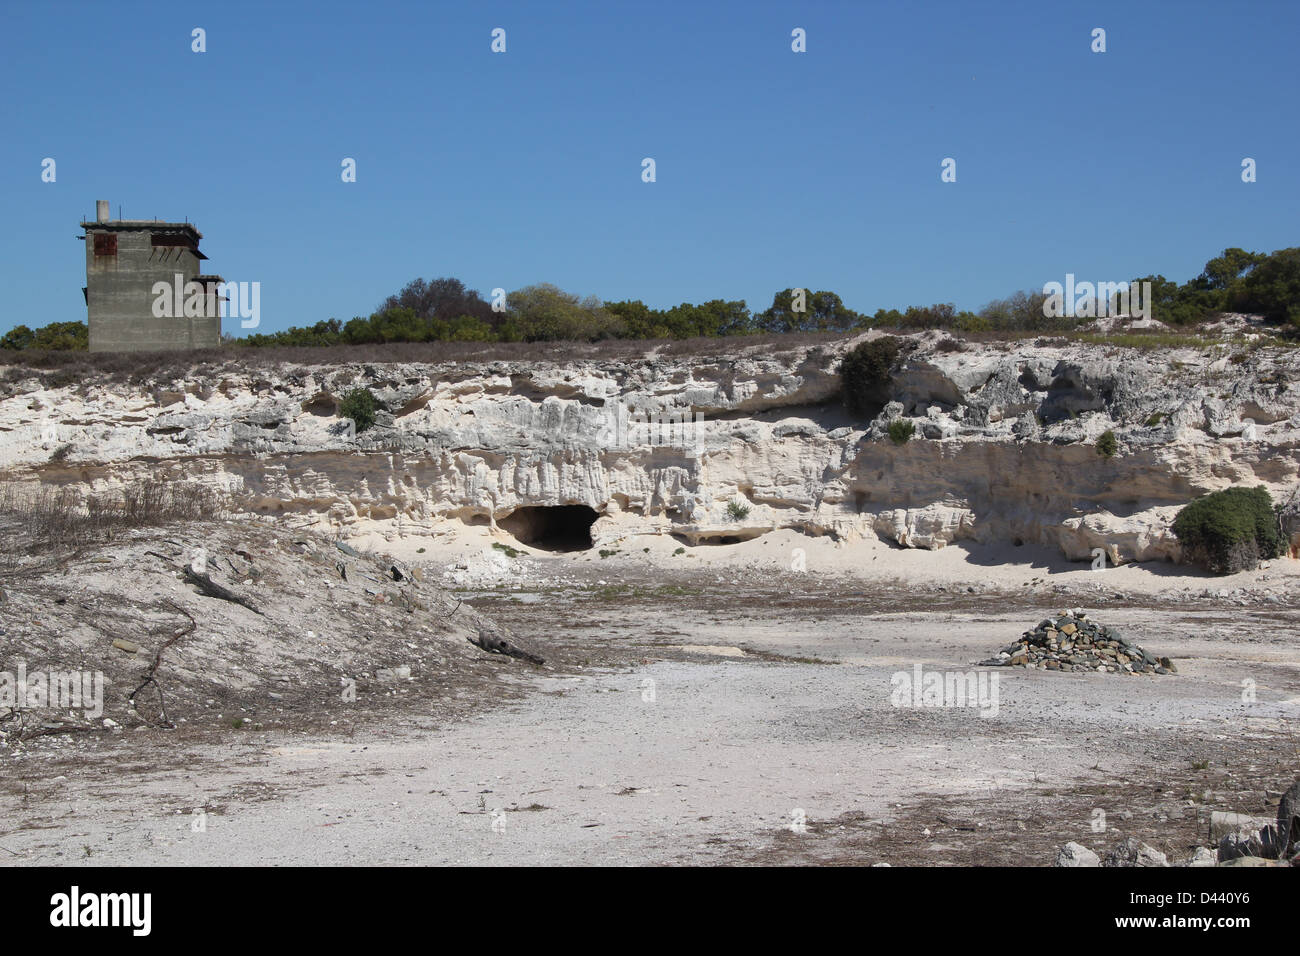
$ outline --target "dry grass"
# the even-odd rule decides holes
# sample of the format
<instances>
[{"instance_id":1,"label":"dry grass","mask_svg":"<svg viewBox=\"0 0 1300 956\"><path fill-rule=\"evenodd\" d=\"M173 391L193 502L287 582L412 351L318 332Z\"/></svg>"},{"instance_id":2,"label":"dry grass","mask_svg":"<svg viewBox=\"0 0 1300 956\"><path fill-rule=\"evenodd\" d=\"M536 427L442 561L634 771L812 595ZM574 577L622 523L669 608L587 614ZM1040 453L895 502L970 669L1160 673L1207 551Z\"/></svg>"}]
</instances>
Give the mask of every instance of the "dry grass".
<instances>
[{"instance_id":1,"label":"dry grass","mask_svg":"<svg viewBox=\"0 0 1300 956\"><path fill-rule=\"evenodd\" d=\"M595 342L476 343L470 342L399 343L322 347L231 347L201 350L134 353L45 352L0 350L0 382L12 382L35 370L46 387L70 386L90 377L145 385L188 376L193 370L215 375L224 370L236 372L287 365L308 366L335 366L370 363L406 363L429 364L506 361L563 363L578 360L638 360L650 355L719 358L757 348L772 356L816 345L831 345L863 334L866 329L848 333L793 333L667 340L607 340Z\"/></svg>"},{"instance_id":2,"label":"dry grass","mask_svg":"<svg viewBox=\"0 0 1300 956\"><path fill-rule=\"evenodd\" d=\"M92 381L125 382L138 386L156 385L201 375L214 376L285 367L337 367L346 365L404 363L433 365L478 362L566 363L576 361L639 361L650 357L722 360L741 355L773 358L792 357L800 350L841 345L870 331L866 328L845 332L764 334L672 340L607 340L595 342L457 342L397 343L323 347L226 347L202 350L131 353L48 352L0 350L0 387L36 375L44 388L84 386ZM1300 346L1300 337L1282 329L1273 329L1256 341L1201 334L1195 327L1182 331L1090 333L1072 330L1005 330L972 332L946 331L940 351L955 350L965 343L1013 345L1030 341L1042 346L1075 344L1108 346L1139 350L1181 347L1204 349L1228 343L1252 348ZM925 329L880 329L889 334L921 334Z\"/></svg>"},{"instance_id":3,"label":"dry grass","mask_svg":"<svg viewBox=\"0 0 1300 956\"><path fill-rule=\"evenodd\" d=\"M148 479L111 494L83 497L75 487L42 485L34 488L13 484L0 485L0 555L6 569L17 568L20 556L44 552L74 552L89 545L110 541L124 531L185 521L217 520L226 514L225 502L210 489L191 483L177 483Z\"/></svg>"}]
</instances>

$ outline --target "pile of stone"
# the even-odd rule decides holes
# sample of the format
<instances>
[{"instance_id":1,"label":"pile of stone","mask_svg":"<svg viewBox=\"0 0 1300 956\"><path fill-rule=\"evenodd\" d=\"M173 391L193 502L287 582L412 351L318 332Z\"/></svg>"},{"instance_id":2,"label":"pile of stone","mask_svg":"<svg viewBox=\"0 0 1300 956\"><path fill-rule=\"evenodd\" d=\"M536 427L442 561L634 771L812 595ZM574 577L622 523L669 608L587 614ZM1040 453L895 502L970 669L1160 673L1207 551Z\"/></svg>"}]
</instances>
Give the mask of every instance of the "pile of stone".
<instances>
[{"instance_id":1,"label":"pile of stone","mask_svg":"<svg viewBox=\"0 0 1300 956\"><path fill-rule=\"evenodd\" d=\"M1142 648L1130 642L1117 632L1092 620L1080 609L1062 611L1055 619L1045 619L1033 630L1025 632L1021 639L1001 651L996 657L979 662L979 666L1014 666L1064 671L1090 671L1132 674L1153 673L1162 675L1176 672L1174 665L1167 657L1158 658Z\"/></svg>"}]
</instances>

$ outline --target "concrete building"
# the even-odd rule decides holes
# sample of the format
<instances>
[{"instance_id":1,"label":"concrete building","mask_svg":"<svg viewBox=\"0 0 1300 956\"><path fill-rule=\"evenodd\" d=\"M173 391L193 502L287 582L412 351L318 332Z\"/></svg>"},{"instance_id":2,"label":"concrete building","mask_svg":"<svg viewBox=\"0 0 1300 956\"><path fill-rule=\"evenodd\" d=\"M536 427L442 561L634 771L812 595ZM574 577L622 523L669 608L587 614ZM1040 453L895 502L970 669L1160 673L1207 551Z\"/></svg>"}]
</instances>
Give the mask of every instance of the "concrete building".
<instances>
[{"instance_id":1,"label":"concrete building","mask_svg":"<svg viewBox=\"0 0 1300 956\"><path fill-rule=\"evenodd\" d=\"M201 274L201 263L208 258L198 249L202 234L189 223L109 219L109 202L98 200L95 222L83 222L86 259L86 286L83 290L88 311L89 351L151 351L218 347L221 334L219 276Z\"/></svg>"}]
</instances>

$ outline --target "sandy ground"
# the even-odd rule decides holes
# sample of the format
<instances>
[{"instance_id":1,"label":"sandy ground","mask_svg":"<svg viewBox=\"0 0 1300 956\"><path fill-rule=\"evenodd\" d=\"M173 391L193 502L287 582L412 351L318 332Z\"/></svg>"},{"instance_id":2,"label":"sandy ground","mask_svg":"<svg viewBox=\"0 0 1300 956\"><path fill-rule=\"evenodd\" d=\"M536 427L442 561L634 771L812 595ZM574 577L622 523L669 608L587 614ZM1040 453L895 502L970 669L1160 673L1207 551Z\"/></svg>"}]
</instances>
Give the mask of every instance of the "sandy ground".
<instances>
[{"instance_id":1,"label":"sandy ground","mask_svg":"<svg viewBox=\"0 0 1300 956\"><path fill-rule=\"evenodd\" d=\"M317 725L184 733L145 728L86 743L46 739L7 759L0 800L0 862L11 864L608 864L733 863L1050 864L1059 844L1075 839L1101 853L1133 834L1182 862L1203 842L1210 810L1271 814L1278 794L1300 771L1300 562L1279 561L1259 571L1220 580L1161 565L1093 571L1029 549L908 551L870 543L849 548L783 531L742 545L687 548L670 538L627 539L608 554L504 553L486 529L467 529L432 539L352 539L441 573L482 615L506 623L520 642L548 658L543 669L505 658L486 658L526 691L451 713L413 694L383 714L330 732ZM1179 667L1177 675L1146 677L997 669L996 714L986 706L894 706L894 676L916 668L962 675L1052 611L1078 606ZM795 548L803 548L806 571L791 571Z\"/></svg>"},{"instance_id":2,"label":"sandy ground","mask_svg":"<svg viewBox=\"0 0 1300 956\"><path fill-rule=\"evenodd\" d=\"M650 582L697 577L703 583L739 583L743 572L784 576L788 585L804 586L891 583L928 589L973 587L978 591L1042 587L1068 589L1077 593L1121 591L1176 600L1183 593L1229 598L1237 588L1294 600L1300 588L1300 561L1285 559L1268 562L1255 571L1217 578L1184 566L1153 562L1092 570L1090 562L1067 562L1058 552L1034 546L956 544L933 551L901 548L875 538L845 544L826 537L811 537L792 530L778 530L739 544L687 546L667 534L630 535L615 543L585 552L553 553L524 546L505 532L448 520L429 535L396 536L391 522L364 523L348 540L358 547L387 552L406 560L450 568L443 581L454 584L458 578L475 587L586 582L590 570L599 577L624 576ZM521 551L530 560L508 564L493 546ZM495 556L500 562L492 574L485 566ZM467 573L456 575L455 564L468 564ZM600 551L614 552L602 559Z\"/></svg>"}]
</instances>

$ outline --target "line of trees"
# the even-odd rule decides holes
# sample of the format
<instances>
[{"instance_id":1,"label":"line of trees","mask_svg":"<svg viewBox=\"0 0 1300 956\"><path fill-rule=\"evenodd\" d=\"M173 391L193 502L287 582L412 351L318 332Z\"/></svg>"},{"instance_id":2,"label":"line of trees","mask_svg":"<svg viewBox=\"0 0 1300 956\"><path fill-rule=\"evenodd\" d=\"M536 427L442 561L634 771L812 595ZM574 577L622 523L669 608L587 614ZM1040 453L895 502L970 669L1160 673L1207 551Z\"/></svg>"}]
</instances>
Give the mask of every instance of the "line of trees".
<instances>
[{"instance_id":1,"label":"line of trees","mask_svg":"<svg viewBox=\"0 0 1300 956\"><path fill-rule=\"evenodd\" d=\"M848 308L834 291L787 288L776 292L768 309L752 313L744 300L715 300L655 310L639 300L602 301L594 297L583 298L545 283L510 292L499 311L455 278L429 281L418 279L384 301L373 315L340 323L336 318L313 326L236 340L248 345L315 345L421 341L532 341L630 339L676 339L770 333L845 331L884 327L906 331L938 328L961 332L1059 330L1089 321L1051 316L1044 306L1048 296L1040 291L1024 291L991 302L976 312L960 310L950 303L860 313ZM1261 314L1274 323L1300 329L1300 247L1262 255L1232 247L1207 263L1202 273L1181 286L1155 274L1131 281L1151 283L1151 315L1174 326L1194 326L1226 311Z\"/></svg>"},{"instance_id":2,"label":"line of trees","mask_svg":"<svg viewBox=\"0 0 1300 956\"><path fill-rule=\"evenodd\" d=\"M1229 248L1220 256L1209 261L1200 275L1180 286L1159 275L1141 278L1152 283L1153 315L1170 325L1192 325L1223 312L1235 312L1261 315L1272 323L1300 329L1300 248L1289 248L1266 254L1247 252L1239 248Z\"/></svg>"},{"instance_id":3,"label":"line of trees","mask_svg":"<svg viewBox=\"0 0 1300 956\"><path fill-rule=\"evenodd\" d=\"M88 328L85 322L70 322L53 323L34 330L25 325L18 325L0 337L0 349L17 350L29 349L46 351L83 350L88 349Z\"/></svg>"},{"instance_id":4,"label":"line of trees","mask_svg":"<svg viewBox=\"0 0 1300 956\"><path fill-rule=\"evenodd\" d=\"M323 346L399 342L466 341L498 342L627 339L677 339L771 333L842 331L885 327L905 331L936 328L962 332L1060 330L1089 320L1046 316L1044 292L1028 291L990 302L978 311L957 310L952 303L875 311L869 315L849 309L835 292L787 288L776 293L768 309L752 313L744 300L715 300L655 310L639 300L608 301L575 295L550 284L532 285L509 293L497 307L453 277L430 280L417 279L384 300L372 314L344 321L334 318L278 332L228 339L231 344L243 346ZM1207 263L1201 275L1181 285L1154 274L1131 281L1151 283L1151 315L1170 326L1193 326L1228 311L1259 314L1300 334L1300 247L1263 254L1231 247ZM61 321L34 331L21 324L0 338L0 349L86 349L86 323Z\"/></svg>"}]
</instances>

